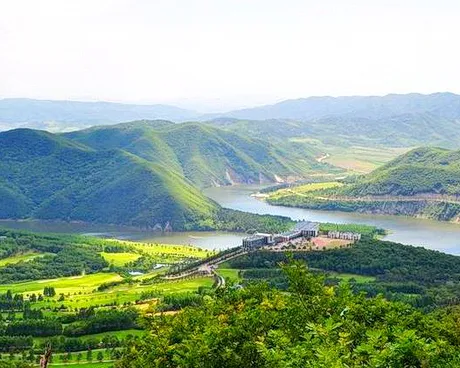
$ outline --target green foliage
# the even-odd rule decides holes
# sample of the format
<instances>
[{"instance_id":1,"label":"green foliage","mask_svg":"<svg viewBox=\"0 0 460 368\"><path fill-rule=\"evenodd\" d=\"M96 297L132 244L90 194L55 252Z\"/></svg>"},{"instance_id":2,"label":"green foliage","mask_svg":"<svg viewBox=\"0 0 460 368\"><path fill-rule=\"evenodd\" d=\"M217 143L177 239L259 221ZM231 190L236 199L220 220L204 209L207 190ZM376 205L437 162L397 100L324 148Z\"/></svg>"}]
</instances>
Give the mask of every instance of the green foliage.
<instances>
[{"instance_id":1,"label":"green foliage","mask_svg":"<svg viewBox=\"0 0 460 368\"><path fill-rule=\"evenodd\" d=\"M294 225L294 221L287 217L268 215L261 215L227 209L222 209L217 213L216 228L221 230L240 231L255 230L262 232L279 233L290 229Z\"/></svg>"},{"instance_id":2,"label":"green foliage","mask_svg":"<svg viewBox=\"0 0 460 368\"><path fill-rule=\"evenodd\" d=\"M22 261L12 264L8 264L0 268L0 282L5 283L17 281L52 278L79 275L83 272L90 273L96 273L109 265L95 250L99 248L98 241L93 241L94 245L91 244L91 240L83 237L59 235L50 235L46 234L40 235L25 232L4 230L0 230L0 235L6 237L0 243L0 255L7 257L17 253L34 251L47 254L41 257L37 257L27 261ZM48 288L45 292L51 296L52 290Z\"/></svg>"},{"instance_id":3,"label":"green foliage","mask_svg":"<svg viewBox=\"0 0 460 368\"><path fill-rule=\"evenodd\" d=\"M454 195L460 194L460 151L452 151L436 148L420 148L411 151L399 157L368 175L358 179L356 183L345 189L344 193L355 196L372 195L402 195L411 196L423 193Z\"/></svg>"},{"instance_id":4,"label":"green foliage","mask_svg":"<svg viewBox=\"0 0 460 368\"><path fill-rule=\"evenodd\" d=\"M72 337L98 333L108 331L114 331L134 328L137 327L136 320L138 316L138 312L133 309L120 310L114 309L108 310L100 310L95 314L83 320L75 322L65 326L63 333L66 336L72 336Z\"/></svg>"},{"instance_id":5,"label":"green foliage","mask_svg":"<svg viewBox=\"0 0 460 368\"><path fill-rule=\"evenodd\" d=\"M289 164L288 156L265 142L247 138L202 124L149 124L140 122L108 127L95 128L62 136L34 130L22 129L0 133L0 218L27 218L119 224L148 228L171 226L175 230L244 229L269 224L268 216L246 215L222 209L214 202L204 196L194 185L205 186L237 182L246 183L275 180L275 176L292 175L299 176L308 171L308 167Z\"/></svg>"},{"instance_id":6,"label":"green foliage","mask_svg":"<svg viewBox=\"0 0 460 368\"><path fill-rule=\"evenodd\" d=\"M238 134L200 123L171 124L167 125L126 123L107 127L98 127L65 135L74 140L96 149L122 149L153 163L161 163L170 169L182 174L188 179L200 187L238 183L259 183L261 177L267 180L275 181L275 175L281 176L294 175L299 176L311 170L311 163L315 162L313 156L306 160L304 150L302 160L292 160L290 153L259 139L259 137L248 138L246 133Z\"/></svg>"},{"instance_id":7,"label":"green foliage","mask_svg":"<svg viewBox=\"0 0 460 368\"><path fill-rule=\"evenodd\" d=\"M0 154L2 158L0 165L0 192L7 193L2 198L14 198L15 203L6 203L0 207L0 218L23 218L28 217L122 224L149 227L170 222L175 229L184 229L210 217L217 208L216 204L207 199L180 174L166 166L150 162L121 150L97 151L62 137L43 132L28 130L16 130L0 134Z\"/></svg>"},{"instance_id":8,"label":"green foliage","mask_svg":"<svg viewBox=\"0 0 460 368\"><path fill-rule=\"evenodd\" d=\"M376 276L380 280L390 282L404 281L413 282L424 285L441 285L447 282L460 282L460 261L459 257L420 247L411 246L369 238L365 238L351 247L342 249L338 248L321 251L301 252L295 252L291 255L296 259L306 260L312 268L343 273L349 273L361 275ZM227 261L232 268L246 269L253 268L274 268L281 262L286 261L288 255L284 253L259 251Z\"/></svg>"},{"instance_id":9,"label":"green foliage","mask_svg":"<svg viewBox=\"0 0 460 368\"><path fill-rule=\"evenodd\" d=\"M399 157L367 175L344 180L345 186L306 192L301 192L301 187L290 189L282 189L270 194L267 200L271 204L327 210L354 211L397 215L420 216L441 220L454 220L460 215L460 202L458 198L460 194L460 151L453 151L437 148L419 148L411 151Z\"/></svg>"},{"instance_id":10,"label":"green foliage","mask_svg":"<svg viewBox=\"0 0 460 368\"><path fill-rule=\"evenodd\" d=\"M382 298L366 298L361 295L353 295L347 285L336 288L323 286L323 279L308 272L303 265L292 263L283 267L290 282L290 293L282 293L262 285L250 286L242 290L227 289L214 297L208 297L202 306L188 308L171 318L154 319L150 321L150 328L154 333L135 343L125 351L122 360L115 365L119 368L132 368L152 366L165 367L319 367L456 367L459 362L459 335L452 320L422 313L404 304L386 301Z\"/></svg>"}]
</instances>

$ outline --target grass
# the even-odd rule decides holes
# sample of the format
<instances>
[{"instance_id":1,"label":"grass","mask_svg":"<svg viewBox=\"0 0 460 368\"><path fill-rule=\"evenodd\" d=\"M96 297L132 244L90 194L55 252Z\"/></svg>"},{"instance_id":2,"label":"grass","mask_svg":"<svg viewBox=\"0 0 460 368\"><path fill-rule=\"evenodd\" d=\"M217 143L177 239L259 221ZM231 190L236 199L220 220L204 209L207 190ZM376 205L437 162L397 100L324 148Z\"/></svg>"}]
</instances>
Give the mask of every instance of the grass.
<instances>
[{"instance_id":1,"label":"grass","mask_svg":"<svg viewBox=\"0 0 460 368\"><path fill-rule=\"evenodd\" d=\"M219 267L216 272L221 276L225 278L225 279L229 279L233 281L240 281L241 279L239 276L239 269L221 268Z\"/></svg>"},{"instance_id":2,"label":"grass","mask_svg":"<svg viewBox=\"0 0 460 368\"><path fill-rule=\"evenodd\" d=\"M62 362L62 357L66 355L66 353L54 353L52 356L52 362L47 366L52 367L92 367L96 368L103 367L112 367L114 362L111 356L109 351L106 349L93 349L92 352L92 362L87 361L87 351L73 352L71 354L71 360L67 363ZM21 360L22 356L21 354L13 354L13 361L17 361ZM97 354L102 351L103 357L103 362L97 362ZM2 360L6 361L10 360L10 354L2 354ZM82 358L79 364L77 360L77 355L81 352Z\"/></svg>"},{"instance_id":3,"label":"grass","mask_svg":"<svg viewBox=\"0 0 460 368\"><path fill-rule=\"evenodd\" d=\"M305 196L309 193L317 190L333 188L343 186L343 184L338 182L323 182L319 183L312 183L296 186L289 188L285 188L277 190L274 192L269 194L269 199L277 199L292 195Z\"/></svg>"},{"instance_id":4,"label":"grass","mask_svg":"<svg viewBox=\"0 0 460 368\"><path fill-rule=\"evenodd\" d=\"M57 294L64 293L62 294L85 292L91 292L101 284L107 282L118 281L122 279L117 273L98 273L89 275L57 278L55 279L39 280L17 283L6 284L0 285L0 293L4 293L8 290L10 290L14 293L42 293L45 286L54 287Z\"/></svg>"},{"instance_id":5,"label":"grass","mask_svg":"<svg viewBox=\"0 0 460 368\"><path fill-rule=\"evenodd\" d=\"M349 281L353 279L358 283L366 283L373 282L377 279L376 278L372 276L366 276L354 274L338 273L336 273L332 272L327 274L331 277L335 277L340 279L343 281Z\"/></svg>"},{"instance_id":6,"label":"grass","mask_svg":"<svg viewBox=\"0 0 460 368\"><path fill-rule=\"evenodd\" d=\"M25 262L29 261L38 257L42 257L46 254L43 253L29 252L27 253L19 254L9 257L2 259L0 259L0 267L10 264L13 264L21 262Z\"/></svg>"},{"instance_id":7,"label":"grass","mask_svg":"<svg viewBox=\"0 0 460 368\"><path fill-rule=\"evenodd\" d=\"M185 245L162 244L150 243L129 243L137 250L149 254L150 256L167 255L173 258L205 258L213 253L212 251L202 249L197 247Z\"/></svg>"},{"instance_id":8,"label":"grass","mask_svg":"<svg viewBox=\"0 0 460 368\"><path fill-rule=\"evenodd\" d=\"M141 257L141 255L140 254L130 253L114 253L100 252L101 256L108 262L113 265L117 267L121 267L128 263L136 261L137 259Z\"/></svg>"},{"instance_id":9,"label":"grass","mask_svg":"<svg viewBox=\"0 0 460 368\"><path fill-rule=\"evenodd\" d=\"M109 242L114 242L118 246L126 247L126 253L102 253L100 254L110 262L109 258L113 259L115 263L118 262L121 267L127 262L134 260L135 255L141 256L142 255L146 255L154 260L158 263L176 263L188 258L200 259L205 258L213 254L213 252L208 250L188 245L165 244L136 242L120 240L106 240Z\"/></svg>"},{"instance_id":10,"label":"grass","mask_svg":"<svg viewBox=\"0 0 460 368\"><path fill-rule=\"evenodd\" d=\"M333 165L355 173L368 173L388 162L411 149L409 148L394 148L368 147L352 146L354 147L340 148L333 148L330 152L330 156L323 161Z\"/></svg>"},{"instance_id":11,"label":"grass","mask_svg":"<svg viewBox=\"0 0 460 368\"><path fill-rule=\"evenodd\" d=\"M29 294L33 293L37 294L42 293L45 286L50 286L55 287L56 295L54 298L46 298L42 301L34 303L34 308L55 308L63 305L67 307L77 308L108 305L115 303L119 305L128 302L134 302L138 300L142 292L153 290L166 294L180 292L195 292L201 286L210 288L213 284L213 279L209 277L194 278L189 280L167 281L150 285L144 285L136 283L132 284L122 284L100 292L96 291L97 287L103 283L122 280L122 277L114 273L100 273L82 276L9 284L0 285L0 293L5 293L8 289L15 293ZM65 297L63 301L58 301L59 294L63 293Z\"/></svg>"}]
</instances>

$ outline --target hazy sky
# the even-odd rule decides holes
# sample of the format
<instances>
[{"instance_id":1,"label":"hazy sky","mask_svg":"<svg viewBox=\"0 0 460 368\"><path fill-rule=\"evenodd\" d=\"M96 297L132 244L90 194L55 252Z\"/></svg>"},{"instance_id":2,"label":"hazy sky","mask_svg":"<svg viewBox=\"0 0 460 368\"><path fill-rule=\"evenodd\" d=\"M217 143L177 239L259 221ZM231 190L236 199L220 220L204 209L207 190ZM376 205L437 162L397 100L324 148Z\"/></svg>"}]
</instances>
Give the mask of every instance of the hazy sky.
<instances>
[{"instance_id":1,"label":"hazy sky","mask_svg":"<svg viewBox=\"0 0 460 368\"><path fill-rule=\"evenodd\" d=\"M183 0L87 0L0 0L0 98L11 97L118 101L149 103L171 103L203 110L221 110L313 95L378 95L390 93L450 91L460 93L460 0L434 0L387 0L298 0L211 0L207 1Z\"/></svg>"}]
</instances>

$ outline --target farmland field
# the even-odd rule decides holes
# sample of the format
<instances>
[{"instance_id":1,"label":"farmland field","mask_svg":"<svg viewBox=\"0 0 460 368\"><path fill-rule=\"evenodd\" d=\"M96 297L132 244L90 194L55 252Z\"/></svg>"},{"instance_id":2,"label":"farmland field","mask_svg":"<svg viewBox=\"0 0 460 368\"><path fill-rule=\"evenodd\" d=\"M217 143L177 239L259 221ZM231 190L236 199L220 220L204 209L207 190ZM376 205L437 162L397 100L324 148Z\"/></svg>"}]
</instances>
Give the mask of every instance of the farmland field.
<instances>
[{"instance_id":1,"label":"farmland field","mask_svg":"<svg viewBox=\"0 0 460 368\"><path fill-rule=\"evenodd\" d=\"M98 273L89 275L68 277L44 280L37 280L25 282L0 285L0 293L4 293L8 290L11 290L15 293L38 293L42 292L44 287L47 286L54 287L57 294L63 293L63 294L84 292L88 293L91 292L101 284L106 282L119 281L123 278L115 273Z\"/></svg>"},{"instance_id":2,"label":"farmland field","mask_svg":"<svg viewBox=\"0 0 460 368\"><path fill-rule=\"evenodd\" d=\"M45 286L51 286L55 288L57 295L64 294L64 300L60 301L56 298L46 298L42 301L35 303L36 307L52 307L63 306L75 308L82 308L97 305L109 305L114 303L121 304L138 300L142 292L153 290L159 293L169 294L180 292L194 292L201 286L210 288L213 284L213 279L209 277L204 277L187 280L171 281L162 282L151 285L144 285L137 283L131 284L122 284L100 292L96 291L97 287L104 283L116 281L121 281L122 277L114 273L100 273L98 274L56 279L34 281L22 283L0 285L0 293L4 293L10 289L13 293L36 294L42 293Z\"/></svg>"},{"instance_id":3,"label":"farmland field","mask_svg":"<svg viewBox=\"0 0 460 368\"><path fill-rule=\"evenodd\" d=\"M344 184L337 182L323 182L319 183L312 183L291 187L287 188L279 189L269 194L269 200L275 200L287 196L301 196L301 197L305 196L309 193L317 190L333 188L342 186Z\"/></svg>"},{"instance_id":4,"label":"farmland field","mask_svg":"<svg viewBox=\"0 0 460 368\"><path fill-rule=\"evenodd\" d=\"M123 252L124 253L114 253L100 252L101 256L108 262L113 265L121 267L130 262L136 261L137 259L141 257L141 255L139 254Z\"/></svg>"},{"instance_id":5,"label":"farmland field","mask_svg":"<svg viewBox=\"0 0 460 368\"><path fill-rule=\"evenodd\" d=\"M353 146L355 147L339 148L330 149L330 155L323 161L351 172L360 173L367 173L383 165L398 156L408 151L411 148L391 148L367 147Z\"/></svg>"}]
</instances>

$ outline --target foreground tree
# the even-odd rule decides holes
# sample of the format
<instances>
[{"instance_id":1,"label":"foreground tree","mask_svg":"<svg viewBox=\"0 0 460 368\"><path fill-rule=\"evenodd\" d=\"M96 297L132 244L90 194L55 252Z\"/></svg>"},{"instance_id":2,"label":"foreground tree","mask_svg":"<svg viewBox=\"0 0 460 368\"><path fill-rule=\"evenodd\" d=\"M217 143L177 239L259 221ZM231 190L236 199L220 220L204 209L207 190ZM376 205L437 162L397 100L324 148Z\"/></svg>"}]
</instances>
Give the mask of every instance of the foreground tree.
<instances>
[{"instance_id":1,"label":"foreground tree","mask_svg":"<svg viewBox=\"0 0 460 368\"><path fill-rule=\"evenodd\" d=\"M242 290L229 289L217 292L215 296L205 296L203 305L188 308L176 315L152 319L148 321L151 333L147 338L135 341L127 348L121 360L116 364L117 368L163 367L167 368L180 367L262 367L266 368L303 367L317 368L322 367L460 367L459 340L460 332L455 324L456 318L436 318L432 315L426 315L405 304L387 301L383 297L367 298L363 295L354 295L346 284L335 288L324 286L324 278L311 274L303 264L294 262L283 267L290 284L290 293L282 293L263 284L252 285Z\"/></svg>"}]
</instances>

